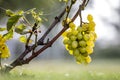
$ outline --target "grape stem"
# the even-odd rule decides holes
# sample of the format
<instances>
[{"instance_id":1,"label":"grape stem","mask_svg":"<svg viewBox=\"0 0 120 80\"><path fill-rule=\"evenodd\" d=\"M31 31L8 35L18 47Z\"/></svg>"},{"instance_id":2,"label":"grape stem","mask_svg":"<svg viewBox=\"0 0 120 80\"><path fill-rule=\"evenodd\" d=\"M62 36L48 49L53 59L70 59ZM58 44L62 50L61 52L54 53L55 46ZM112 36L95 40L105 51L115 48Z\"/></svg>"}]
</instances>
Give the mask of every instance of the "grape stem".
<instances>
[{"instance_id":1,"label":"grape stem","mask_svg":"<svg viewBox=\"0 0 120 80\"><path fill-rule=\"evenodd\" d=\"M61 31L57 34L55 35L57 36L53 37L50 41L47 41L47 43L44 43L44 40L49 33L55 26L59 21L60 23L60 20L66 12L66 7L58 17L55 17L55 19L48 29L47 30L43 35L38 41L37 44L39 45L43 45L42 48L41 48L29 57L27 58L25 58L26 55L34 49L35 49L36 45L36 42L34 45L26 47L25 51L13 62L10 64L10 68L8 65L5 69L5 72L9 72L10 71L17 66L24 65L22 64L27 64L33 59L40 54L45 50L50 47L51 47L54 42L69 28L65 25ZM80 7L81 8L80 6L78 10L71 20L72 22L76 19L79 14L80 10L81 11ZM86 0L84 0L82 4L80 5L85 6ZM29 39L28 40L29 42Z\"/></svg>"}]
</instances>

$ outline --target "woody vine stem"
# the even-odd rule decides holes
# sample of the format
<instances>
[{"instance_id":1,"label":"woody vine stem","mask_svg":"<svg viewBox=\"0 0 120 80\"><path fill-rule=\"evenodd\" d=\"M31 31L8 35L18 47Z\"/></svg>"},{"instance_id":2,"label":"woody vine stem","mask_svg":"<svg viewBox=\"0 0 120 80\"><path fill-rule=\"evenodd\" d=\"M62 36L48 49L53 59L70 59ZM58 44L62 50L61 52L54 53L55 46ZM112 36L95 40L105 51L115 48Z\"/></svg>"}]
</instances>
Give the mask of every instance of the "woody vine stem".
<instances>
[{"instance_id":1,"label":"woody vine stem","mask_svg":"<svg viewBox=\"0 0 120 80\"><path fill-rule=\"evenodd\" d=\"M37 42L37 37L36 35L36 40L34 45L30 46L28 45L28 41L29 42L31 37L33 33L31 33L36 31L36 27L38 26L38 23L36 22L33 27L32 30L33 31L29 33L29 36L27 40L27 43L26 43L24 52L14 61L8 66L6 66L4 70L6 71L4 72L8 72L10 71L17 66L21 66L22 65L27 64L33 59L40 54L45 50L50 47L51 47L54 42L69 28L67 26L70 24L66 22L66 23L61 31L57 34L56 35L56 36L52 38L53 39L47 41L47 42L44 41L46 37L49 33L55 26L56 24L60 22L62 17L65 15L67 17L64 19L67 19L73 4L78 0L71 0L71 1L70 5L67 5L65 9L61 12L59 16L56 16L54 20L47 30L39 40ZM89 0L83 0L82 4L80 4L77 11L71 20L72 23L75 19L76 19L78 15L80 16L80 20L82 23L81 11L84 10L84 9L87 4ZM41 45L43 47L41 48L37 51L34 51L37 46ZM29 54L32 50L32 55L27 58L25 58L27 54Z\"/></svg>"}]
</instances>

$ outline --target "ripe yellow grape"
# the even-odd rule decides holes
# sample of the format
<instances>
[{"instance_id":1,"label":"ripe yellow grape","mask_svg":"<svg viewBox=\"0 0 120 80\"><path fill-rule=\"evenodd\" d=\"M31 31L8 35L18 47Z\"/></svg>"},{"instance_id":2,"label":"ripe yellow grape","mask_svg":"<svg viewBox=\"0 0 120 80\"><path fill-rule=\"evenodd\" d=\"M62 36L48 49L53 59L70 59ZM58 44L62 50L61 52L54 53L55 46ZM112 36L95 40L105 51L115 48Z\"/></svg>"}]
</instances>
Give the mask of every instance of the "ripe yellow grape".
<instances>
[{"instance_id":1,"label":"ripe yellow grape","mask_svg":"<svg viewBox=\"0 0 120 80\"><path fill-rule=\"evenodd\" d=\"M89 54L93 53L93 48L91 46L87 46L86 49L87 53Z\"/></svg>"},{"instance_id":2,"label":"ripe yellow grape","mask_svg":"<svg viewBox=\"0 0 120 80\"><path fill-rule=\"evenodd\" d=\"M94 42L92 41L86 41L87 46L95 47L94 46Z\"/></svg>"},{"instance_id":3,"label":"ripe yellow grape","mask_svg":"<svg viewBox=\"0 0 120 80\"><path fill-rule=\"evenodd\" d=\"M90 14L88 14L87 19L89 21L93 21L93 16Z\"/></svg>"},{"instance_id":4,"label":"ripe yellow grape","mask_svg":"<svg viewBox=\"0 0 120 80\"><path fill-rule=\"evenodd\" d=\"M85 41L88 41L90 39L90 35L88 34L84 34L83 37Z\"/></svg>"},{"instance_id":5,"label":"ripe yellow grape","mask_svg":"<svg viewBox=\"0 0 120 80\"><path fill-rule=\"evenodd\" d=\"M67 38L66 37L63 41L64 44L68 44L69 39Z\"/></svg>"}]
</instances>

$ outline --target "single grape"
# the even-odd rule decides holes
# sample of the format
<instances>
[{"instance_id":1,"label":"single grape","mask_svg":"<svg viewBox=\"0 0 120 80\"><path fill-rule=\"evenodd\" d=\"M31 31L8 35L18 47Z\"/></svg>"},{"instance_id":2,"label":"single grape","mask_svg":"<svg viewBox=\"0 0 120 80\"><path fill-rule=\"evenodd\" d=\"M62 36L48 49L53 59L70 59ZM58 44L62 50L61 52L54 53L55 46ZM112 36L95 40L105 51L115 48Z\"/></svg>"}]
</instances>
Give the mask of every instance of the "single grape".
<instances>
[{"instance_id":1,"label":"single grape","mask_svg":"<svg viewBox=\"0 0 120 80\"><path fill-rule=\"evenodd\" d=\"M81 56L76 56L75 59L76 57L76 61L79 65L80 64L82 63Z\"/></svg>"},{"instance_id":2,"label":"single grape","mask_svg":"<svg viewBox=\"0 0 120 80\"><path fill-rule=\"evenodd\" d=\"M90 14L88 14L87 19L89 21L93 21L93 16Z\"/></svg>"},{"instance_id":3,"label":"single grape","mask_svg":"<svg viewBox=\"0 0 120 80\"><path fill-rule=\"evenodd\" d=\"M77 35L77 39L80 40L81 40L83 36L81 35L83 34L79 33Z\"/></svg>"},{"instance_id":4,"label":"single grape","mask_svg":"<svg viewBox=\"0 0 120 80\"><path fill-rule=\"evenodd\" d=\"M91 58L92 57L89 56L85 57L85 63L87 63L87 64L91 62Z\"/></svg>"},{"instance_id":5,"label":"single grape","mask_svg":"<svg viewBox=\"0 0 120 80\"><path fill-rule=\"evenodd\" d=\"M88 53L87 52L80 54L85 57L89 56L88 55Z\"/></svg>"},{"instance_id":6,"label":"single grape","mask_svg":"<svg viewBox=\"0 0 120 80\"><path fill-rule=\"evenodd\" d=\"M72 34L76 36L78 33L78 31L76 30L72 30Z\"/></svg>"},{"instance_id":7,"label":"single grape","mask_svg":"<svg viewBox=\"0 0 120 80\"><path fill-rule=\"evenodd\" d=\"M74 49L78 47L78 42L77 41L73 41L72 44L72 48L74 48Z\"/></svg>"},{"instance_id":8,"label":"single grape","mask_svg":"<svg viewBox=\"0 0 120 80\"><path fill-rule=\"evenodd\" d=\"M83 37L85 41L88 41L90 39L90 35L88 34L84 34Z\"/></svg>"},{"instance_id":9,"label":"single grape","mask_svg":"<svg viewBox=\"0 0 120 80\"><path fill-rule=\"evenodd\" d=\"M84 47L86 46L86 42L83 40L81 41L79 41L79 46Z\"/></svg>"},{"instance_id":10,"label":"single grape","mask_svg":"<svg viewBox=\"0 0 120 80\"><path fill-rule=\"evenodd\" d=\"M67 38L66 37L63 41L64 46L66 44L68 44L69 39Z\"/></svg>"},{"instance_id":11,"label":"single grape","mask_svg":"<svg viewBox=\"0 0 120 80\"><path fill-rule=\"evenodd\" d=\"M94 42L92 41L86 41L87 46L95 47L94 46Z\"/></svg>"},{"instance_id":12,"label":"single grape","mask_svg":"<svg viewBox=\"0 0 120 80\"><path fill-rule=\"evenodd\" d=\"M76 25L72 22L69 24L69 28L72 28L70 29L75 30Z\"/></svg>"},{"instance_id":13,"label":"single grape","mask_svg":"<svg viewBox=\"0 0 120 80\"><path fill-rule=\"evenodd\" d=\"M78 32L82 32L82 27L78 26L77 29Z\"/></svg>"},{"instance_id":14,"label":"single grape","mask_svg":"<svg viewBox=\"0 0 120 80\"><path fill-rule=\"evenodd\" d=\"M74 49L73 52L74 57L75 56L79 56L80 54L79 49Z\"/></svg>"},{"instance_id":15,"label":"single grape","mask_svg":"<svg viewBox=\"0 0 120 80\"><path fill-rule=\"evenodd\" d=\"M89 54L93 53L93 48L91 46L87 46L86 49L87 53Z\"/></svg>"},{"instance_id":16,"label":"single grape","mask_svg":"<svg viewBox=\"0 0 120 80\"><path fill-rule=\"evenodd\" d=\"M73 41L74 41L78 38L77 37L73 35L69 37L71 38L70 39Z\"/></svg>"},{"instance_id":17,"label":"single grape","mask_svg":"<svg viewBox=\"0 0 120 80\"><path fill-rule=\"evenodd\" d=\"M70 30L69 32L68 30L67 36L69 39L71 35L72 37L72 32Z\"/></svg>"},{"instance_id":18,"label":"single grape","mask_svg":"<svg viewBox=\"0 0 120 80\"><path fill-rule=\"evenodd\" d=\"M79 49L82 54L85 53L86 53L86 48L84 46L83 48L79 48Z\"/></svg>"}]
</instances>

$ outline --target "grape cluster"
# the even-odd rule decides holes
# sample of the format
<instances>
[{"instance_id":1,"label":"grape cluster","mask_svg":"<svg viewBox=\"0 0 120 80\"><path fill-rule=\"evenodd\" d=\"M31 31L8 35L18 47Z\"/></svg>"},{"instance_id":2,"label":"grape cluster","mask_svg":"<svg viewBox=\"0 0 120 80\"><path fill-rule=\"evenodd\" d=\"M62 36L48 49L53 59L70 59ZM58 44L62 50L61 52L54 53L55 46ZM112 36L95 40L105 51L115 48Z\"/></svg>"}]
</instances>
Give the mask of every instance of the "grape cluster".
<instances>
[{"instance_id":1,"label":"grape cluster","mask_svg":"<svg viewBox=\"0 0 120 80\"><path fill-rule=\"evenodd\" d=\"M63 42L66 48L69 52L70 54L74 56L78 64L79 63L85 63L87 64L91 62L91 57L89 56L92 52L93 53L94 42L96 41L97 36L95 32L95 23L94 23L92 15L89 14L87 17L88 22L84 23L82 23L82 26L75 27L77 26L72 22L69 21L71 20L67 20L69 24L69 26L68 24L69 29L63 33L63 38L64 36Z\"/></svg>"},{"instance_id":2,"label":"grape cluster","mask_svg":"<svg viewBox=\"0 0 120 80\"><path fill-rule=\"evenodd\" d=\"M10 55L10 51L5 42L6 42L6 41L2 35L0 33L0 58L8 58Z\"/></svg>"}]
</instances>

